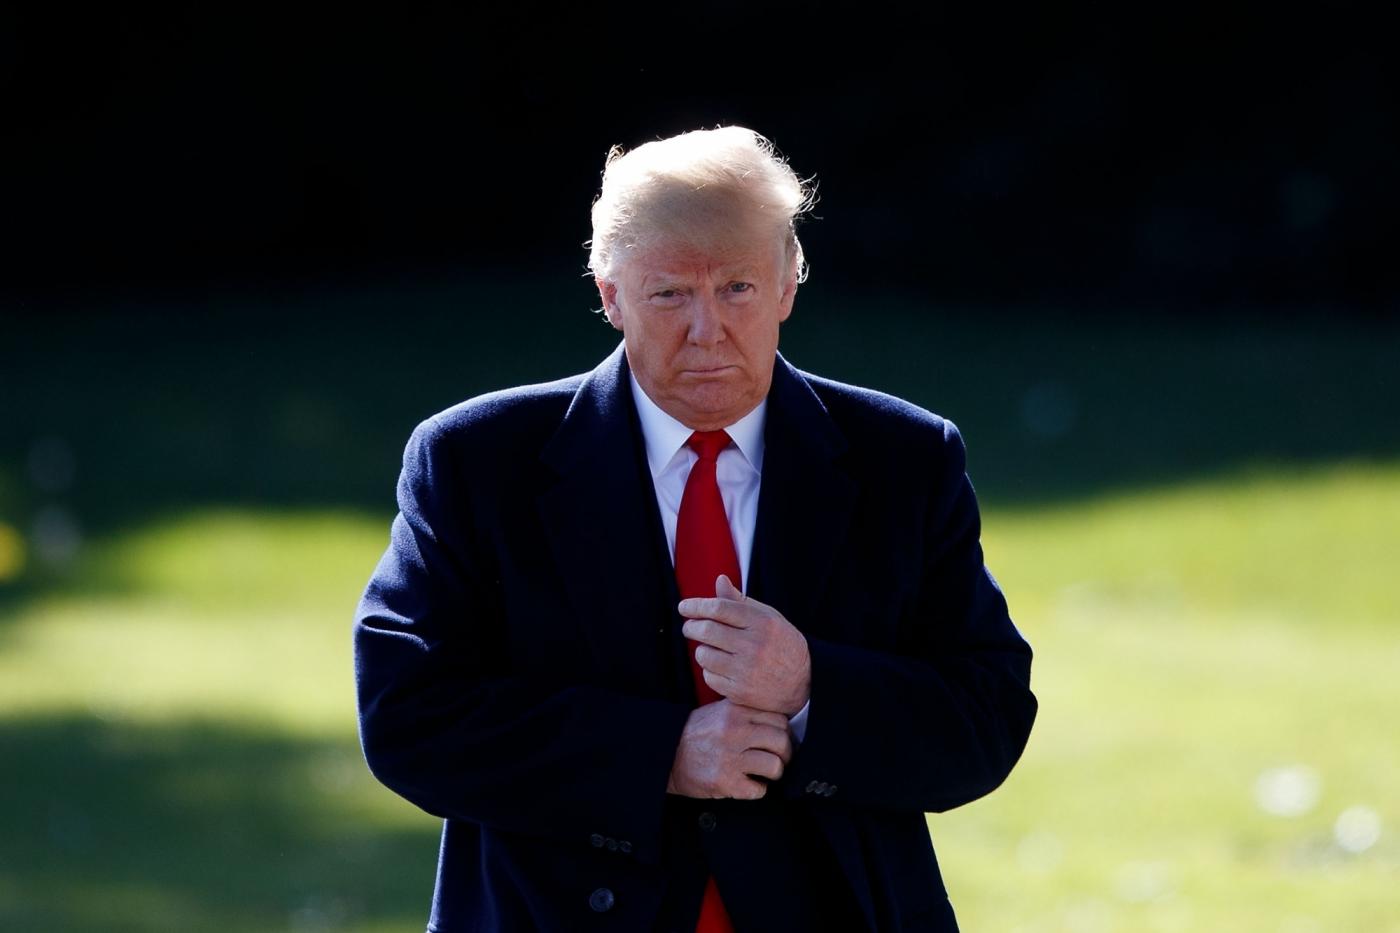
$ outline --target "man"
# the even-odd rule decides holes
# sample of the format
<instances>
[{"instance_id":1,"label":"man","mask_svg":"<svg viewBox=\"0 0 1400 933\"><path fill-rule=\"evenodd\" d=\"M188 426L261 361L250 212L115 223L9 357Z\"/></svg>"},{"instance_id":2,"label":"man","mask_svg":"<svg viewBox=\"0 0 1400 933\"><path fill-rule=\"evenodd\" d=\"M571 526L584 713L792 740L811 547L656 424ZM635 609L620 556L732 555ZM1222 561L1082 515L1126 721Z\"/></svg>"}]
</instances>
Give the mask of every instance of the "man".
<instances>
[{"instance_id":1,"label":"man","mask_svg":"<svg viewBox=\"0 0 1400 933\"><path fill-rule=\"evenodd\" d=\"M429 930L821 931L956 930L923 817L982 796L1003 782L1025 745L1037 706L1029 688L1030 654L981 558L979 517L953 424L901 400L800 372L777 353L779 325L790 316L804 265L793 225L809 194L762 136L733 127L681 135L610 156L595 210L591 261L606 316L624 342L591 373L473 398L420 424L407 445L391 542L362 599L354 632L361 735L369 767L388 787L445 821Z\"/></svg>"}]
</instances>

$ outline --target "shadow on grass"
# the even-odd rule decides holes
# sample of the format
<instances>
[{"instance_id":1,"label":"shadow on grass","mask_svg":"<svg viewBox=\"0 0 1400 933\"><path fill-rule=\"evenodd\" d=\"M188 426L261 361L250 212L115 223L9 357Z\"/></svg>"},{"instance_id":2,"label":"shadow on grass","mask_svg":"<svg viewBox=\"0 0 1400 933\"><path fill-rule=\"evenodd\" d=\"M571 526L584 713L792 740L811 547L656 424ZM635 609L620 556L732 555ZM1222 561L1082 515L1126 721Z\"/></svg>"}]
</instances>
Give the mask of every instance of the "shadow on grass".
<instances>
[{"instance_id":1,"label":"shadow on grass","mask_svg":"<svg viewBox=\"0 0 1400 933\"><path fill-rule=\"evenodd\" d=\"M6 805L0 815L0 930L204 931L333 930L369 927L410 930L425 926L436 857L437 822L423 814L422 829L411 828L416 812L391 817L354 744L290 738L209 722L156 725L115 724L76 716L0 721L0 762L4 763Z\"/></svg>"}]
</instances>

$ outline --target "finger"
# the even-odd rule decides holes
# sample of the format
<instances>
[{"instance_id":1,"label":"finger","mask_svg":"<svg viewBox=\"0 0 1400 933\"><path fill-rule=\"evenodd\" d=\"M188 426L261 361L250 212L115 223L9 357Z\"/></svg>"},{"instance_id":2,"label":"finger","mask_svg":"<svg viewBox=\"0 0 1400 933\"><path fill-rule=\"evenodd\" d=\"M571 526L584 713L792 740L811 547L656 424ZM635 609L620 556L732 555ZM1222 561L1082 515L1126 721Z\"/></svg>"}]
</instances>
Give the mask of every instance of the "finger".
<instances>
[{"instance_id":1,"label":"finger","mask_svg":"<svg viewBox=\"0 0 1400 933\"><path fill-rule=\"evenodd\" d=\"M682 625L682 634L688 639L710 645L731 653L740 646L741 641L738 630L731 626L709 619L689 619Z\"/></svg>"},{"instance_id":2,"label":"finger","mask_svg":"<svg viewBox=\"0 0 1400 933\"><path fill-rule=\"evenodd\" d=\"M678 602L678 613L688 618L702 618L715 620L740 628L747 628L756 617L756 604L752 601L742 601L731 599L691 597Z\"/></svg>"},{"instance_id":3,"label":"finger","mask_svg":"<svg viewBox=\"0 0 1400 933\"><path fill-rule=\"evenodd\" d=\"M756 725L769 725L779 729L787 729L789 725L788 717L780 713L759 709L752 707L735 704L737 709L749 723Z\"/></svg>"},{"instance_id":4,"label":"finger","mask_svg":"<svg viewBox=\"0 0 1400 933\"><path fill-rule=\"evenodd\" d=\"M722 696L728 697L737 688L737 684L731 677L704 669L702 664L702 675L705 682L713 689Z\"/></svg>"},{"instance_id":5,"label":"finger","mask_svg":"<svg viewBox=\"0 0 1400 933\"><path fill-rule=\"evenodd\" d=\"M697 663L703 670L732 679L736 673L737 664L732 654L705 644L700 644L695 648L694 655Z\"/></svg>"},{"instance_id":6,"label":"finger","mask_svg":"<svg viewBox=\"0 0 1400 933\"><path fill-rule=\"evenodd\" d=\"M791 759L794 749L792 737L790 729L785 726L780 728L767 724L754 726L749 738L749 748L764 751L777 755L785 764Z\"/></svg>"},{"instance_id":7,"label":"finger","mask_svg":"<svg viewBox=\"0 0 1400 933\"><path fill-rule=\"evenodd\" d=\"M752 609L758 609L772 612L772 607L746 594L737 587L726 574L720 574L716 581L716 597L728 599L745 605Z\"/></svg>"},{"instance_id":8,"label":"finger","mask_svg":"<svg viewBox=\"0 0 1400 933\"><path fill-rule=\"evenodd\" d=\"M754 800L760 799L765 796L768 788L767 784L746 775L736 779L730 795L735 799Z\"/></svg>"},{"instance_id":9,"label":"finger","mask_svg":"<svg viewBox=\"0 0 1400 933\"><path fill-rule=\"evenodd\" d=\"M754 749L749 749L739 755L739 765L744 774L774 780L781 778L785 766L783 761L775 754L765 751Z\"/></svg>"},{"instance_id":10,"label":"finger","mask_svg":"<svg viewBox=\"0 0 1400 933\"><path fill-rule=\"evenodd\" d=\"M746 599L745 594L732 582L728 576L724 574L720 574L717 578L715 586L717 598L726 599L742 602Z\"/></svg>"}]
</instances>

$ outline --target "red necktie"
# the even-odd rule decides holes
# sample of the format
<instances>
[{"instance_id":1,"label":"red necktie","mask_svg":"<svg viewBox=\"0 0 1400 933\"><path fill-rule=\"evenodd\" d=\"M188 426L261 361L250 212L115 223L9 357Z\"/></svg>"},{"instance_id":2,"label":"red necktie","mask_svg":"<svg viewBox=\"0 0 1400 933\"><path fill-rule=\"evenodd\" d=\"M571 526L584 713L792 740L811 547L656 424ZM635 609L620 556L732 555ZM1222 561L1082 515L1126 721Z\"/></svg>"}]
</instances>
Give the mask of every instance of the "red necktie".
<instances>
[{"instance_id":1,"label":"red necktie","mask_svg":"<svg viewBox=\"0 0 1400 933\"><path fill-rule=\"evenodd\" d=\"M689 474L677 518L674 562L680 598L715 597L715 579L722 573L728 575L736 588L742 588L739 564L728 520L716 479L717 456L730 442L729 434L722 431L694 432L686 444L699 455ZM720 898L715 881L711 875L704 893L696 933L733 933L733 926ZM688 650L698 703L703 706L721 698L704 680L701 668L695 658L696 643L688 640Z\"/></svg>"}]
</instances>

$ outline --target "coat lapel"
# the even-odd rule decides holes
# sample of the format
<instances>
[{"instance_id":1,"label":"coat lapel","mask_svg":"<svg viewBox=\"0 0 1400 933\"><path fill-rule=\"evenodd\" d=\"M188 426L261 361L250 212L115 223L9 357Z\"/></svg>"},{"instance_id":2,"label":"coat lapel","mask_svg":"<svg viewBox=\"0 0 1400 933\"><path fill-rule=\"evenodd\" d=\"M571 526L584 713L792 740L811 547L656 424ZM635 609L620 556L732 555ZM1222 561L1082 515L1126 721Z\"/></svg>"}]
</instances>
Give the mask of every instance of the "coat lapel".
<instances>
[{"instance_id":1,"label":"coat lapel","mask_svg":"<svg viewBox=\"0 0 1400 933\"><path fill-rule=\"evenodd\" d=\"M835 553L845 539L855 500L855 484L840 468L837 461L847 444L823 404L801 374L779 354L776 359L766 419L763 469L748 593L777 609L804 633L819 636L828 634L822 607L823 583L829 578Z\"/></svg>"},{"instance_id":2,"label":"coat lapel","mask_svg":"<svg viewBox=\"0 0 1400 933\"><path fill-rule=\"evenodd\" d=\"M604 682L653 696L673 696L677 690L672 640L676 611L675 583L631 392L623 344L584 378L558 430L544 450L541 458L560 476L559 482L539 495L538 507L556 565L561 573Z\"/></svg>"}]
</instances>

